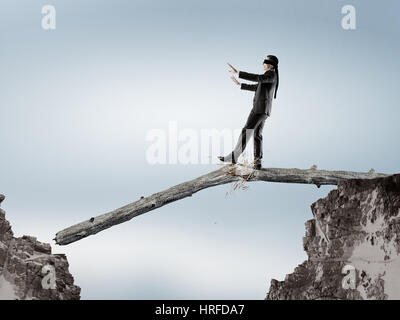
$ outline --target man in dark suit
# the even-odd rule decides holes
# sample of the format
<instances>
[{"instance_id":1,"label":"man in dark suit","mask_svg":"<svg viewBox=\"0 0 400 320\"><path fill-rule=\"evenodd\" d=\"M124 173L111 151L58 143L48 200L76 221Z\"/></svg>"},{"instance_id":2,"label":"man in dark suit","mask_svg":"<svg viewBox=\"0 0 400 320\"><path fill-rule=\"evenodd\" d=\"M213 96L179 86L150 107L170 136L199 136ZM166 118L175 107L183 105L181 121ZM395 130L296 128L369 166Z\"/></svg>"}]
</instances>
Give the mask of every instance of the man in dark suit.
<instances>
[{"instance_id":1,"label":"man in dark suit","mask_svg":"<svg viewBox=\"0 0 400 320\"><path fill-rule=\"evenodd\" d=\"M253 107L243 128L235 148L231 153L226 156L217 157L223 162L236 163L239 156L244 150L252 134L254 137L254 169L261 169L261 160L263 155L262 146L262 132L265 120L270 117L273 97L276 98L276 94L279 82L278 63L278 57L269 54L263 62L264 74L253 74L241 71L238 72L235 68L228 63L229 67L231 68L230 72L234 74L238 74L238 77L250 81L257 82L257 84L251 84L241 83L233 76L230 78L243 90L255 91L255 95L253 101Z\"/></svg>"}]
</instances>

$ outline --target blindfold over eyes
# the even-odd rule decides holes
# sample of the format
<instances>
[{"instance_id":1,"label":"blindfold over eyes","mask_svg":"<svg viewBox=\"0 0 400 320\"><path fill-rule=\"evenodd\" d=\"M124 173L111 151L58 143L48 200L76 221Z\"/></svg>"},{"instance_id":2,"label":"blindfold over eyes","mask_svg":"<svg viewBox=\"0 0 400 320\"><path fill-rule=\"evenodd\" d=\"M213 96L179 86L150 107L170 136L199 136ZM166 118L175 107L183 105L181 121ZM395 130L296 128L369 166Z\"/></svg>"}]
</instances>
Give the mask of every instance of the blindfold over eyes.
<instances>
[{"instance_id":1,"label":"blindfold over eyes","mask_svg":"<svg viewBox=\"0 0 400 320\"><path fill-rule=\"evenodd\" d=\"M276 69L277 65L275 62L274 62L270 60L265 59L263 62L264 64L268 64L273 65Z\"/></svg>"}]
</instances>

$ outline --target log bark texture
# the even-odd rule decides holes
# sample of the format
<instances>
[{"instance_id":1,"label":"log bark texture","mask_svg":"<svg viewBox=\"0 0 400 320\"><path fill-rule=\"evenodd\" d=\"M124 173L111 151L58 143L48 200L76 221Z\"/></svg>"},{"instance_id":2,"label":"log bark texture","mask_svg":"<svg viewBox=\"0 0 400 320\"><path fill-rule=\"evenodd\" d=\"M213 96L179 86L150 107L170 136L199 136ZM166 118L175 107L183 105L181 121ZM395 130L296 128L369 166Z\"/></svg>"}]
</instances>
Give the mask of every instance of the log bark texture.
<instances>
[{"instance_id":1,"label":"log bark texture","mask_svg":"<svg viewBox=\"0 0 400 320\"><path fill-rule=\"evenodd\" d=\"M259 170L255 170L248 166L238 165L228 165L192 180L177 185L165 190L143 198L117 209L82 222L65 229L57 233L55 239L56 243L60 245L65 245L79 240L121 223L125 222L139 215L153 210L175 201L191 196L200 190L219 185L243 181L248 182L257 181L290 183L313 184L318 187L321 185L337 185L339 181L350 179L369 179L388 176L388 174L376 173L372 168L368 173L345 171L338 171L318 170L314 164L310 169L284 168L264 168Z\"/></svg>"}]
</instances>

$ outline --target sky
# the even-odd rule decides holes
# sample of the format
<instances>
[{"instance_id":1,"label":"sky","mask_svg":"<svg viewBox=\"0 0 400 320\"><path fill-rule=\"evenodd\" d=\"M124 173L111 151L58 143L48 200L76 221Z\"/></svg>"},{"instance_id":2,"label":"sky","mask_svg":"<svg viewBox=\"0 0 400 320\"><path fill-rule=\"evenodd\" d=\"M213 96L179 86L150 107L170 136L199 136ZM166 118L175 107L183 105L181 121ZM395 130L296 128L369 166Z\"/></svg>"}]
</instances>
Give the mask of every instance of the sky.
<instances>
[{"instance_id":1,"label":"sky","mask_svg":"<svg viewBox=\"0 0 400 320\"><path fill-rule=\"evenodd\" d=\"M281 1L211 1L45 0L1 0L0 8L0 192L7 196L2 206L17 236L34 235L41 241L52 243L54 253L66 253L77 285L82 286L82 299L264 299L272 279L281 280L307 258L302 246L304 222L312 218L310 205L336 187L255 182L248 184L248 190L230 192L231 185L213 187L67 246L56 246L52 240L57 231L219 168L218 164L150 164L145 157L150 144L145 138L152 129L168 132L169 122L176 121L179 130L241 129L252 106L253 92L241 91L231 80L226 63L230 63L239 70L262 74L261 63L268 53L278 56L280 80L278 94L264 128L264 167L309 168L315 164L321 169L399 173L398 123L400 94L398 88L400 45L400 4L396 1L285 0ZM342 7L351 4L356 10L356 30L345 30L342 26ZM56 30L42 29L43 5L53 5L56 10Z\"/></svg>"}]
</instances>

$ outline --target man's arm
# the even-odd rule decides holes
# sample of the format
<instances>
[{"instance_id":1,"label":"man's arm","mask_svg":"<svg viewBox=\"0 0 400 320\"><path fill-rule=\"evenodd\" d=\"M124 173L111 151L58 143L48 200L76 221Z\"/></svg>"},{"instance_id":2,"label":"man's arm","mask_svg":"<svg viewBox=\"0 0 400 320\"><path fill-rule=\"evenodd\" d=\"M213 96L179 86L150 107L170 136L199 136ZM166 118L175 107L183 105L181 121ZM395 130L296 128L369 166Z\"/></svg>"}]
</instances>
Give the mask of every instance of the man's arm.
<instances>
[{"instance_id":1,"label":"man's arm","mask_svg":"<svg viewBox=\"0 0 400 320\"><path fill-rule=\"evenodd\" d=\"M271 83L275 81L275 76L276 78L275 72L272 70L270 70L261 75L249 73L243 71L239 71L238 77L249 81L267 83Z\"/></svg>"},{"instance_id":2,"label":"man's arm","mask_svg":"<svg viewBox=\"0 0 400 320\"><path fill-rule=\"evenodd\" d=\"M258 84L252 85L247 84L245 83L241 83L241 87L239 87L243 90L256 91L258 86Z\"/></svg>"},{"instance_id":3,"label":"man's arm","mask_svg":"<svg viewBox=\"0 0 400 320\"><path fill-rule=\"evenodd\" d=\"M231 76L231 78L235 84L236 84L243 90L256 91L258 86L258 84L253 85L245 84L247 83L242 83L238 82L236 78L233 76Z\"/></svg>"}]
</instances>

